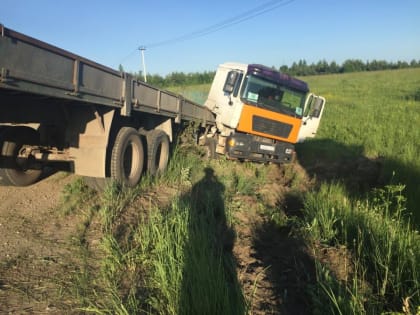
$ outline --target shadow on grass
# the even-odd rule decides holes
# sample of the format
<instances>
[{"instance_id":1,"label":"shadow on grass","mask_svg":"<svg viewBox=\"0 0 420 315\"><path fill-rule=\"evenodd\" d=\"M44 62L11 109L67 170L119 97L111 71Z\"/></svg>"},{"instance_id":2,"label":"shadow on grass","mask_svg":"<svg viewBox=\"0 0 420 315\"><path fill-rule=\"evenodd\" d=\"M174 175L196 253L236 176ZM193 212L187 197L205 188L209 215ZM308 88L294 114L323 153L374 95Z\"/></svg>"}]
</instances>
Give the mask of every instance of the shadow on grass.
<instances>
[{"instance_id":1,"label":"shadow on grass","mask_svg":"<svg viewBox=\"0 0 420 315\"><path fill-rule=\"evenodd\" d=\"M300 163L317 184L342 182L348 196L352 196L362 199L370 193L369 206L373 207L378 201L380 209L390 209L399 217L399 213L404 205L399 205L399 194L393 185L406 185L403 193L407 199L405 205L407 210L403 212L402 218L409 219L415 229L419 229L420 215L418 207L420 195L420 173L416 164L392 158L383 157L375 160L366 158L364 154L364 148L359 146L348 146L329 140L311 140L296 147ZM403 222L391 222L391 218L386 213L380 214L385 219L376 221L367 215L358 215L346 216L337 212L334 219L336 223L331 222L331 228L336 230L334 238L345 244L355 254L359 246L363 246L359 259L366 271L364 278L371 284L373 293L370 301L378 301L377 305L371 302L365 305L366 309L373 308L367 313L375 313L401 309L401 301L408 296L412 297L413 301L418 300L418 286L417 275L418 261L412 253L418 252L414 241L411 233L407 230ZM321 223L322 216L317 214L329 208L335 209L335 204L322 203L323 199L328 200L330 192L324 190L324 195L318 196L312 209L314 220L318 219L320 228L329 227L328 222ZM403 224L395 233L390 227L397 228L399 223ZM378 192L372 194L372 188L383 188ZM394 284L387 277L397 279ZM386 273L381 267L386 265ZM398 238L392 235L398 232ZM331 237L324 235L331 241ZM380 228L385 227L386 231ZM392 251L387 252L391 247Z\"/></svg>"},{"instance_id":2,"label":"shadow on grass","mask_svg":"<svg viewBox=\"0 0 420 315\"><path fill-rule=\"evenodd\" d=\"M315 178L317 183L326 182L340 182L344 184L349 195L352 196L364 196L374 188L382 187L389 184L403 184L406 186L404 192L407 198L407 206L408 212L412 215L414 223L419 230L420 226L420 212L417 205L420 204L420 171L414 166L395 159L383 157L372 159L367 158L364 154L364 147L355 145L351 146L345 145L329 139L315 139L303 143L297 144L296 149L299 162L304 168L311 178Z\"/></svg>"},{"instance_id":3,"label":"shadow on grass","mask_svg":"<svg viewBox=\"0 0 420 315\"><path fill-rule=\"evenodd\" d=\"M381 176L382 159L369 159L363 155L365 149L361 146L347 146L328 139L322 139L320 140L312 140L296 145L296 149L299 162L311 178L315 178L318 183L325 182L340 182L344 184L349 194L354 195L364 194L374 187L381 186L383 183Z\"/></svg>"},{"instance_id":4,"label":"shadow on grass","mask_svg":"<svg viewBox=\"0 0 420 315\"><path fill-rule=\"evenodd\" d=\"M183 250L184 256L184 264L182 274L181 294L177 314L244 314L246 309L245 302L236 274L236 263L232 251L234 240L234 233L227 223L224 200L225 187L218 179L213 169L208 167L204 170L206 176L194 185L189 193L185 194L182 198L190 207L188 230L188 238Z\"/></svg>"},{"instance_id":5,"label":"shadow on grass","mask_svg":"<svg viewBox=\"0 0 420 315\"><path fill-rule=\"evenodd\" d=\"M254 228L253 245L255 252L255 256L265 269L265 277L257 285L257 291L256 293L261 314L311 314L311 302L308 289L315 283L315 264L313 259L309 252L308 246L302 238L290 234L290 227L286 226L280 227L274 221L268 221ZM271 301L264 301L258 295L258 290L265 291L267 287L271 289Z\"/></svg>"}]
</instances>

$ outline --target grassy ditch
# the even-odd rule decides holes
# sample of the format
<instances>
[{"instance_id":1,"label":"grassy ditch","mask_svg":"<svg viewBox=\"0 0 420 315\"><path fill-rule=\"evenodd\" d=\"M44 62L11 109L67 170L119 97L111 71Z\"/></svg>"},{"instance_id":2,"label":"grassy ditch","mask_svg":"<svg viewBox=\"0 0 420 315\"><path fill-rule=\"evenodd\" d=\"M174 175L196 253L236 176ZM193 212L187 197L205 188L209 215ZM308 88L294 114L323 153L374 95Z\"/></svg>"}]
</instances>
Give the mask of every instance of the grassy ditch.
<instances>
[{"instance_id":1,"label":"grassy ditch","mask_svg":"<svg viewBox=\"0 0 420 315\"><path fill-rule=\"evenodd\" d=\"M175 151L167 173L161 177L153 179L145 178L138 188L131 190L121 190L115 185L109 186L101 197L100 219L103 233L98 253L100 267L84 269L81 273L85 278L94 279L90 293L80 301L83 311L102 314L136 314L143 313L176 314L244 314L249 307L247 299L237 279L235 259L232 252L234 237L232 210L238 209L238 204L232 201L232 194L249 192L251 187L264 180L261 173L256 178L253 166L249 167L245 178L230 161L212 161L204 165L194 147ZM85 287L84 292L90 291Z\"/></svg>"},{"instance_id":2,"label":"grassy ditch","mask_svg":"<svg viewBox=\"0 0 420 315\"><path fill-rule=\"evenodd\" d=\"M91 209L88 223L84 223L80 230L79 245L85 262L74 277L72 291L81 311L99 314L215 314L251 314L260 312L289 313L301 309L317 314L379 314L391 311L407 314L414 312L419 304L419 236L404 218L405 197L399 184L373 190L366 199L347 194L347 187L340 183L323 183L318 187L297 164L282 168L255 164L218 160L203 163L193 147L176 150L166 175L153 179L146 178L138 188L124 191L114 185L110 185ZM93 196L78 180L66 189L74 196L79 188L84 203ZM101 234L98 245L93 246L89 229L96 224ZM323 255L325 251L344 252L343 258L334 261ZM277 301L268 308L267 303L270 299ZM249 248L246 240L251 239Z\"/></svg>"}]
</instances>

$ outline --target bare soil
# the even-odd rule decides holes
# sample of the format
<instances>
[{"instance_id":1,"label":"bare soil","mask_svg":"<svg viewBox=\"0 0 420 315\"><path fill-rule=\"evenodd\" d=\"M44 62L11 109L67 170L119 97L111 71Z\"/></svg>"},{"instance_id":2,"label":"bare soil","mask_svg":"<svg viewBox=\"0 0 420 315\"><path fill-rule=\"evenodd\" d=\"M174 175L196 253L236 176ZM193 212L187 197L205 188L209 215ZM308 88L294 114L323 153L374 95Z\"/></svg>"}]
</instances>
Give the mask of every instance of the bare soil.
<instances>
[{"instance_id":1,"label":"bare soil","mask_svg":"<svg viewBox=\"0 0 420 315\"><path fill-rule=\"evenodd\" d=\"M60 202L61 192L65 184L71 182L75 177L58 173L30 187L12 187L4 186L0 187L0 314L62 314L64 310L62 306L66 304L63 293L66 289L66 280L78 264L74 259L72 243L72 236L76 234L77 227L82 219L80 215L63 216L57 209Z\"/></svg>"}]
</instances>

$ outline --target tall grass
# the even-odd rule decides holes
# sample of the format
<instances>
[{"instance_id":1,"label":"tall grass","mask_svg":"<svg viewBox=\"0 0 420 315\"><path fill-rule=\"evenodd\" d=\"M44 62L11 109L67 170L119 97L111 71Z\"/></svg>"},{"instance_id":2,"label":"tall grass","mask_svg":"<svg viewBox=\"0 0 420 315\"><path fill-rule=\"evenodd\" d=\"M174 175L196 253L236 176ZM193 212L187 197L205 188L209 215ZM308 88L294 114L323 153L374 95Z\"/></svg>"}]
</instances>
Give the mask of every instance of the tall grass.
<instances>
[{"instance_id":1,"label":"tall grass","mask_svg":"<svg viewBox=\"0 0 420 315\"><path fill-rule=\"evenodd\" d=\"M102 207L100 212L102 216L103 236L101 243L102 257L100 261L101 269L94 275L88 275L89 279L95 278L94 294L84 299L83 311L101 314L129 314L148 313L171 314L244 314L248 306L241 288L238 283L232 249L234 236L231 219L230 193L241 188L243 180L238 174L236 180L227 186L223 182L224 176L218 177L218 172L225 169L232 162L220 161L202 162L194 150L185 148L175 150L166 174L154 179L146 178L138 188L131 190L122 190L111 184L102 195ZM175 188L167 203L156 200L150 204L138 201L141 196L151 190L159 192L159 187ZM130 229L122 233L126 218L129 217ZM141 211L138 213L129 215L129 211Z\"/></svg>"},{"instance_id":2,"label":"tall grass","mask_svg":"<svg viewBox=\"0 0 420 315\"><path fill-rule=\"evenodd\" d=\"M140 255L146 258L143 262L148 271L149 292L152 292L147 301L148 306L153 313L176 314L243 314L245 305L241 290L236 282L232 258L223 254L223 247L221 241L214 235L221 227L212 213L213 209L200 209L200 215L193 213L198 210L191 206L190 202L182 198L173 201L166 214L156 211L151 216L147 225L136 233L136 238L142 243Z\"/></svg>"},{"instance_id":3,"label":"tall grass","mask_svg":"<svg viewBox=\"0 0 420 315\"><path fill-rule=\"evenodd\" d=\"M237 207L233 205L232 196L236 194L246 194L250 192L250 183L254 188L265 179L265 175L258 165L250 164L237 165L233 162L224 160L215 160L204 163L198 157L193 148L176 149L167 173L161 180L167 184L175 184L179 189L177 195L166 208L152 209L148 216L146 224L141 224L135 236L141 246L140 257L144 257L143 263L147 272L147 279L149 296L146 300L148 309L153 313L174 314L245 314L249 306L249 302L238 282L235 262L232 252L234 237L232 213Z\"/></svg>"},{"instance_id":4,"label":"tall grass","mask_svg":"<svg viewBox=\"0 0 420 315\"><path fill-rule=\"evenodd\" d=\"M138 262L136 246L129 242L130 237L122 238L120 226L124 219L122 217L126 208L136 197L144 186L140 186L135 189L123 189L114 182L110 182L101 195L101 207L99 211L101 221L102 235L96 255L97 259L96 263L98 267L87 266L81 270L81 275L91 282L84 287L85 295L80 310L87 313L104 314L118 314L122 315L137 314L141 308L141 302L138 298L138 291L142 284L140 275L142 271ZM144 182L148 182L148 177Z\"/></svg>"},{"instance_id":5,"label":"tall grass","mask_svg":"<svg viewBox=\"0 0 420 315\"><path fill-rule=\"evenodd\" d=\"M402 194L403 186L387 186L382 189L376 189L368 200L354 199L348 198L342 185L338 184L323 184L318 191L308 194L305 199L305 216L308 223L307 230L314 240L319 240L331 246L335 246L345 244L352 254L355 271L351 282L338 284L336 280L332 281L324 267L318 266L318 280L324 294L328 294L330 301L344 301L348 303L353 303L351 307L336 304L336 314L350 314L354 312L361 314L378 314L385 311L398 311L403 309L403 302L408 299L413 311L420 303L420 235L402 218L405 213L405 199Z\"/></svg>"}]
</instances>

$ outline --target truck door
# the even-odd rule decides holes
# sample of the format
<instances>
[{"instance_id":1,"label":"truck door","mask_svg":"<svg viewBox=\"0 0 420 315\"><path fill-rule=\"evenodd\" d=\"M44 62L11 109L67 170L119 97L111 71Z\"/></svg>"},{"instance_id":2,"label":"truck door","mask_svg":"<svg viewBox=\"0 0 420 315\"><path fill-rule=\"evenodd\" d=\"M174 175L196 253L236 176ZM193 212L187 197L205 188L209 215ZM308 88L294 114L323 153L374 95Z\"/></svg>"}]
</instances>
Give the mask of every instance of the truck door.
<instances>
[{"instance_id":1,"label":"truck door","mask_svg":"<svg viewBox=\"0 0 420 315\"><path fill-rule=\"evenodd\" d=\"M298 142L303 142L306 138L310 138L315 137L323 113L325 102L325 98L312 94L308 94L307 100L305 106L304 115L302 119L302 124L298 136Z\"/></svg>"}]
</instances>

